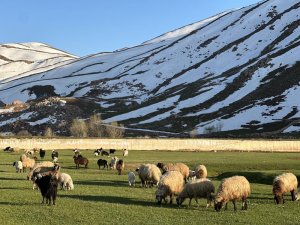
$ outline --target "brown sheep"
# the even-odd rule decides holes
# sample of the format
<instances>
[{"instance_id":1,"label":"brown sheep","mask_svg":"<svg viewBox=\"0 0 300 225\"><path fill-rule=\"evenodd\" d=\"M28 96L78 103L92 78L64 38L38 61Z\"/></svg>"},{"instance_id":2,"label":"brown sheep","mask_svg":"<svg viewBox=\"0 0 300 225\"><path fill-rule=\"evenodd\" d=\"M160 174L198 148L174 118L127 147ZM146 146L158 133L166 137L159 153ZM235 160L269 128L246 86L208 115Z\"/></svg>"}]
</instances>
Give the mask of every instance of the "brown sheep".
<instances>
[{"instance_id":1,"label":"brown sheep","mask_svg":"<svg viewBox=\"0 0 300 225\"><path fill-rule=\"evenodd\" d=\"M275 178L273 182L273 191L275 203L278 204L282 201L283 205L285 203L284 198L284 194L289 192L291 193L292 201L298 200L297 199L297 193L296 195L298 183L297 178L294 174L290 173L285 173L276 177Z\"/></svg>"},{"instance_id":2,"label":"brown sheep","mask_svg":"<svg viewBox=\"0 0 300 225\"><path fill-rule=\"evenodd\" d=\"M187 180L189 176L189 167L183 163L167 163L169 164L158 163L157 166L158 167L162 169L163 173L170 171L179 171L183 176L185 183L187 183Z\"/></svg>"},{"instance_id":3,"label":"brown sheep","mask_svg":"<svg viewBox=\"0 0 300 225\"><path fill-rule=\"evenodd\" d=\"M27 156L25 155L27 154L22 154L20 158L21 163L22 161L23 167L23 172L26 172L26 168L29 168L30 170L34 167L35 163L35 159L32 159Z\"/></svg>"},{"instance_id":4,"label":"brown sheep","mask_svg":"<svg viewBox=\"0 0 300 225\"><path fill-rule=\"evenodd\" d=\"M118 172L118 175L121 175L122 170L124 170L124 165L125 167L124 162L123 160L119 160L117 163L116 168Z\"/></svg>"},{"instance_id":5,"label":"brown sheep","mask_svg":"<svg viewBox=\"0 0 300 225\"><path fill-rule=\"evenodd\" d=\"M85 165L85 168L87 168L89 161L87 158L83 157L80 155L79 156L75 156L73 157L74 161L74 162L76 165L76 169L79 169L79 165Z\"/></svg>"}]
</instances>

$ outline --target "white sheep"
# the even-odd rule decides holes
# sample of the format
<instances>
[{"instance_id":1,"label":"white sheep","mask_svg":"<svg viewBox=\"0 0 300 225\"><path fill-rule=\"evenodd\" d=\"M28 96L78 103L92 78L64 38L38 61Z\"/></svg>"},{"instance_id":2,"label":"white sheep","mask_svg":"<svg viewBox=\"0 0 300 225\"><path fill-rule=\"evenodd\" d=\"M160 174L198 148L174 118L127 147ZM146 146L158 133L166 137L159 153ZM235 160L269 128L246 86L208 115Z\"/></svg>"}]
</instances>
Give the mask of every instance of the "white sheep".
<instances>
[{"instance_id":1,"label":"white sheep","mask_svg":"<svg viewBox=\"0 0 300 225\"><path fill-rule=\"evenodd\" d=\"M173 199L173 195L179 194L183 189L184 183L183 175L178 171L168 171L162 176L159 182L158 188L156 192L156 199L159 205L161 205L163 199L166 203L166 197L169 196L170 198L170 204L172 204Z\"/></svg>"},{"instance_id":2,"label":"white sheep","mask_svg":"<svg viewBox=\"0 0 300 225\"><path fill-rule=\"evenodd\" d=\"M291 193L292 201L298 200L297 199L297 193L296 195L298 183L297 178L294 174L290 173L284 173L274 178L276 179L273 180L273 191L275 203L278 204L282 201L283 205L284 203L284 194L289 192Z\"/></svg>"},{"instance_id":3,"label":"white sheep","mask_svg":"<svg viewBox=\"0 0 300 225\"><path fill-rule=\"evenodd\" d=\"M207 170L205 166L203 165L199 165L195 167L195 175L197 179L206 178L207 176Z\"/></svg>"},{"instance_id":4,"label":"white sheep","mask_svg":"<svg viewBox=\"0 0 300 225\"><path fill-rule=\"evenodd\" d=\"M206 207L210 206L213 198L212 197L212 193L216 192L215 191L215 188L212 182L208 179L204 178L205 179L200 179L192 183L187 183L184 187L183 191L180 193L176 199L176 201L179 206L183 203L186 198L189 198L189 206L191 206L191 202L193 198L194 198L198 205L198 198L205 198L207 199L207 203Z\"/></svg>"},{"instance_id":5,"label":"white sheep","mask_svg":"<svg viewBox=\"0 0 300 225\"><path fill-rule=\"evenodd\" d=\"M189 168L186 164L182 163L170 163L166 164L162 163L158 163L157 166L162 169L163 173L167 172L168 171L179 171L183 176L185 182L187 182L189 175Z\"/></svg>"},{"instance_id":6,"label":"white sheep","mask_svg":"<svg viewBox=\"0 0 300 225\"><path fill-rule=\"evenodd\" d=\"M136 170L138 173L139 177L141 180L142 187L147 187L150 185L157 185L162 175L160 170L156 165L152 164L143 164Z\"/></svg>"},{"instance_id":7,"label":"white sheep","mask_svg":"<svg viewBox=\"0 0 300 225\"><path fill-rule=\"evenodd\" d=\"M136 177L134 173L135 172L129 172L128 174L128 178L129 186L135 186L135 177Z\"/></svg>"},{"instance_id":8,"label":"white sheep","mask_svg":"<svg viewBox=\"0 0 300 225\"><path fill-rule=\"evenodd\" d=\"M74 186L73 181L70 175L66 173L59 173L58 176L58 181L61 186L61 189L64 190L74 190Z\"/></svg>"},{"instance_id":9,"label":"white sheep","mask_svg":"<svg viewBox=\"0 0 300 225\"><path fill-rule=\"evenodd\" d=\"M128 156L129 153L127 149L124 149L123 152L123 156L125 156L123 157Z\"/></svg>"},{"instance_id":10,"label":"white sheep","mask_svg":"<svg viewBox=\"0 0 300 225\"><path fill-rule=\"evenodd\" d=\"M21 173L23 170L23 163L21 161L17 161L13 163L13 167L14 165L17 173Z\"/></svg>"},{"instance_id":11,"label":"white sheep","mask_svg":"<svg viewBox=\"0 0 300 225\"><path fill-rule=\"evenodd\" d=\"M110 168L114 170L116 169L117 162L119 161L118 157L115 156L111 158L110 164Z\"/></svg>"},{"instance_id":12,"label":"white sheep","mask_svg":"<svg viewBox=\"0 0 300 225\"><path fill-rule=\"evenodd\" d=\"M224 202L225 204L225 210L227 209L227 205L228 201L232 201L234 206L234 210L236 211L236 206L235 201L238 200L242 200L242 210L247 210L247 199L249 196L251 192L250 187L250 185L247 179L243 176L235 176L227 178L226 178L222 180L220 185L219 186L215 199L215 209L218 213L221 209Z\"/></svg>"},{"instance_id":13,"label":"white sheep","mask_svg":"<svg viewBox=\"0 0 300 225\"><path fill-rule=\"evenodd\" d=\"M22 162L23 166L23 172L27 171L26 170L26 168L28 168L32 169L34 167L35 163L35 159L32 159L26 156L26 154L22 154L20 157L20 161Z\"/></svg>"}]
</instances>

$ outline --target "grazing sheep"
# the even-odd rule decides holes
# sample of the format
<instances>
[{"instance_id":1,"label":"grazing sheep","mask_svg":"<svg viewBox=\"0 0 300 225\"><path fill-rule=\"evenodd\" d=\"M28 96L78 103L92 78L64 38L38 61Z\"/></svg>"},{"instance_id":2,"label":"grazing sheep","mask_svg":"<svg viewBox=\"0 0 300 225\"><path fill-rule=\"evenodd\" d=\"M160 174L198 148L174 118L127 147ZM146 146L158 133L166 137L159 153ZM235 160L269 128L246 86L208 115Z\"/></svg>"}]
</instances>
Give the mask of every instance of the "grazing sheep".
<instances>
[{"instance_id":1,"label":"grazing sheep","mask_svg":"<svg viewBox=\"0 0 300 225\"><path fill-rule=\"evenodd\" d=\"M136 170L138 173L139 177L141 180L142 187L146 187L154 185L158 185L158 183L162 175L160 170L156 165L152 164L143 164Z\"/></svg>"},{"instance_id":2,"label":"grazing sheep","mask_svg":"<svg viewBox=\"0 0 300 225\"><path fill-rule=\"evenodd\" d=\"M128 180L129 186L135 186L135 176L134 172L129 172L128 175Z\"/></svg>"},{"instance_id":3,"label":"grazing sheep","mask_svg":"<svg viewBox=\"0 0 300 225\"><path fill-rule=\"evenodd\" d=\"M116 150L114 149L110 149L109 152L109 154L115 154Z\"/></svg>"},{"instance_id":4,"label":"grazing sheep","mask_svg":"<svg viewBox=\"0 0 300 225\"><path fill-rule=\"evenodd\" d=\"M296 195L298 183L297 178L294 174L290 173L284 173L274 178L276 179L273 180L273 191L275 203L278 204L282 201L283 205L285 203L284 196L284 194L290 192L291 194L292 201L293 201L297 200L297 193Z\"/></svg>"},{"instance_id":5,"label":"grazing sheep","mask_svg":"<svg viewBox=\"0 0 300 225\"><path fill-rule=\"evenodd\" d=\"M98 159L97 164L99 168L100 171L100 166L103 166L103 169L105 169L105 166L108 170L108 162L106 160L102 159Z\"/></svg>"},{"instance_id":6,"label":"grazing sheep","mask_svg":"<svg viewBox=\"0 0 300 225\"><path fill-rule=\"evenodd\" d=\"M100 155L102 148L100 149L96 149L94 152L95 157L96 156Z\"/></svg>"},{"instance_id":7,"label":"grazing sheep","mask_svg":"<svg viewBox=\"0 0 300 225\"><path fill-rule=\"evenodd\" d=\"M26 155L27 156L33 156L34 154L34 150L24 150L24 152Z\"/></svg>"},{"instance_id":8,"label":"grazing sheep","mask_svg":"<svg viewBox=\"0 0 300 225\"><path fill-rule=\"evenodd\" d=\"M45 197L46 199L46 204L47 204L51 205L51 199L54 206L55 204L55 203L57 195L58 179L56 175L57 174L43 175L39 173L37 174L35 174L34 177L33 176L35 182L39 188L42 196L42 204L44 203Z\"/></svg>"},{"instance_id":9,"label":"grazing sheep","mask_svg":"<svg viewBox=\"0 0 300 225\"><path fill-rule=\"evenodd\" d=\"M189 176L189 167L183 163L170 163L166 164L162 163L158 163L157 166L162 169L163 173L163 174L168 171L179 171L183 176L185 183L186 183Z\"/></svg>"},{"instance_id":10,"label":"grazing sheep","mask_svg":"<svg viewBox=\"0 0 300 225\"><path fill-rule=\"evenodd\" d=\"M73 157L74 161L74 162L76 165L76 169L79 169L79 165L85 165L85 168L87 168L89 161L88 159L80 155L79 156L75 156Z\"/></svg>"},{"instance_id":11,"label":"grazing sheep","mask_svg":"<svg viewBox=\"0 0 300 225\"><path fill-rule=\"evenodd\" d=\"M43 160L45 156L46 152L45 150L41 149L39 151L40 158Z\"/></svg>"},{"instance_id":12,"label":"grazing sheep","mask_svg":"<svg viewBox=\"0 0 300 225\"><path fill-rule=\"evenodd\" d=\"M184 180L182 174L178 171L168 171L162 176L159 182L158 189L156 192L156 199L159 205L161 205L163 199L166 203L166 197L169 196L170 198L170 204L172 204L173 199L173 195L178 194L183 190L184 182Z\"/></svg>"},{"instance_id":13,"label":"grazing sheep","mask_svg":"<svg viewBox=\"0 0 300 225\"><path fill-rule=\"evenodd\" d=\"M115 168L116 170L116 166L119 159L117 159L119 158L115 156L111 158L110 167L110 168L114 170Z\"/></svg>"},{"instance_id":14,"label":"grazing sheep","mask_svg":"<svg viewBox=\"0 0 300 225\"><path fill-rule=\"evenodd\" d=\"M41 173L45 173L49 171L52 171L55 165L53 162L47 161L46 161L39 163L35 164L31 171L28 173L27 178L28 180L32 180L33 174ZM33 191L36 187L35 182L33 182Z\"/></svg>"},{"instance_id":15,"label":"grazing sheep","mask_svg":"<svg viewBox=\"0 0 300 225\"><path fill-rule=\"evenodd\" d=\"M102 150L101 152L101 156L109 156L109 153L106 151Z\"/></svg>"},{"instance_id":16,"label":"grazing sheep","mask_svg":"<svg viewBox=\"0 0 300 225\"><path fill-rule=\"evenodd\" d=\"M14 148L8 147L7 146L4 150L4 152L14 152Z\"/></svg>"},{"instance_id":17,"label":"grazing sheep","mask_svg":"<svg viewBox=\"0 0 300 225\"><path fill-rule=\"evenodd\" d=\"M54 160L54 157L58 158L58 154L59 155L57 151L53 150L52 149L51 157L53 161Z\"/></svg>"},{"instance_id":18,"label":"grazing sheep","mask_svg":"<svg viewBox=\"0 0 300 225\"><path fill-rule=\"evenodd\" d=\"M207 176L207 170L205 166L203 165L198 165L197 167L196 165L195 171L195 175L197 179L206 178Z\"/></svg>"},{"instance_id":19,"label":"grazing sheep","mask_svg":"<svg viewBox=\"0 0 300 225\"><path fill-rule=\"evenodd\" d=\"M32 159L27 156L25 155L27 154L22 154L20 158L21 163L22 161L23 167L23 172L26 172L26 168L30 168L30 170L34 167L35 163L35 159Z\"/></svg>"},{"instance_id":20,"label":"grazing sheep","mask_svg":"<svg viewBox=\"0 0 300 225\"><path fill-rule=\"evenodd\" d=\"M13 166L15 166L17 174L18 173L22 173L23 169L23 165L21 161L17 161L13 163Z\"/></svg>"},{"instance_id":21,"label":"grazing sheep","mask_svg":"<svg viewBox=\"0 0 300 225\"><path fill-rule=\"evenodd\" d=\"M189 206L191 206L191 202L193 198L194 198L198 205L198 198L205 198L207 199L207 203L206 207L210 206L213 198L212 197L212 193L216 192L215 191L215 188L212 182L208 179L204 178L205 179L200 179L195 182L185 184L183 191L180 193L176 199L176 201L179 206L183 203L186 198L189 198Z\"/></svg>"},{"instance_id":22,"label":"grazing sheep","mask_svg":"<svg viewBox=\"0 0 300 225\"><path fill-rule=\"evenodd\" d=\"M53 161L51 162L56 163L58 162L58 157L53 157Z\"/></svg>"},{"instance_id":23,"label":"grazing sheep","mask_svg":"<svg viewBox=\"0 0 300 225\"><path fill-rule=\"evenodd\" d=\"M73 181L70 175L65 173L59 173L58 177L58 181L61 186L61 189L64 190L74 190L74 186Z\"/></svg>"},{"instance_id":24,"label":"grazing sheep","mask_svg":"<svg viewBox=\"0 0 300 225\"><path fill-rule=\"evenodd\" d=\"M129 153L127 149L124 149L123 152L123 156L125 156L123 157L128 156Z\"/></svg>"},{"instance_id":25,"label":"grazing sheep","mask_svg":"<svg viewBox=\"0 0 300 225\"><path fill-rule=\"evenodd\" d=\"M222 180L220 185L219 186L215 199L215 209L218 213L221 209L224 202L225 204L225 210L227 209L227 205L228 201L232 201L234 206L234 210L236 211L236 206L235 201L238 200L242 200L242 210L247 210L247 199L249 196L251 192L250 187L250 185L247 179L243 176L235 176L227 178L226 178Z\"/></svg>"},{"instance_id":26,"label":"grazing sheep","mask_svg":"<svg viewBox=\"0 0 300 225\"><path fill-rule=\"evenodd\" d=\"M116 168L118 172L118 175L122 175L121 174L124 169L125 165L124 166L124 161L123 160L119 160L117 163Z\"/></svg>"}]
</instances>

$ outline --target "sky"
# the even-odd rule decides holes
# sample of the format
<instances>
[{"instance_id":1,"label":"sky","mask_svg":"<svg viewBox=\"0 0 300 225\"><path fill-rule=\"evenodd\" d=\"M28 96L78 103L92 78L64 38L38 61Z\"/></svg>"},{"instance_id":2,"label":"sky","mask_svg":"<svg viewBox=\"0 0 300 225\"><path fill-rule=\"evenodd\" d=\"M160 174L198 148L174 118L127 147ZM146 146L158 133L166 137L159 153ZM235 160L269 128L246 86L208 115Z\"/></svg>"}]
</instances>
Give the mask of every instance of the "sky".
<instances>
[{"instance_id":1,"label":"sky","mask_svg":"<svg viewBox=\"0 0 300 225\"><path fill-rule=\"evenodd\" d=\"M121 48L134 46L167 32L191 23L196 22L227 10L239 8L259 2L259 0L51 0L47 1L35 0L1 0L1 17L0 44L10 43L41 42L71 53L80 56L102 52L113 51Z\"/></svg>"}]
</instances>

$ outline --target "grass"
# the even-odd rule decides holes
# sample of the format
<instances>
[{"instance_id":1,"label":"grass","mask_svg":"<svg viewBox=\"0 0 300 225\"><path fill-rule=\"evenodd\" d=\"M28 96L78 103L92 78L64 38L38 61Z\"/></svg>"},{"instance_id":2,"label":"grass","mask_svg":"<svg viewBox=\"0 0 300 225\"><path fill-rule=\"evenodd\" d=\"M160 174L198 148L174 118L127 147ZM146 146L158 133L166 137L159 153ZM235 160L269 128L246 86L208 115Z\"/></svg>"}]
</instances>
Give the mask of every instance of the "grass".
<instances>
[{"instance_id":1,"label":"grass","mask_svg":"<svg viewBox=\"0 0 300 225\"><path fill-rule=\"evenodd\" d=\"M73 150L60 150L59 157L62 172L70 173L74 181L75 191L58 191L57 205L53 206L40 205L41 199L40 191L32 190L32 184L26 180L26 174L17 174L11 163L19 158L19 154L0 152L1 161L0 166L0 219L7 224L110 224L237 224L298 224L300 219L299 213L300 201L292 202L290 196L286 196L286 203L282 205L274 205L272 193L272 181L275 175L288 171L295 173L299 179L300 173L299 153L259 153L237 152L216 152L218 153L151 151L131 151L129 157L125 158L126 172L119 177L115 171L98 169L96 163L98 157L93 156L93 150L82 151L82 154L90 159L90 164L88 169L81 168L76 170L72 158ZM184 162L191 168L197 164L206 164L210 176L217 188L222 178L238 174L246 176L251 184L252 193L249 199L248 211L241 211L241 202L238 203L238 211L234 212L231 202L227 211L215 212L212 207L208 209L205 208L206 203L204 199L200 199L200 204L198 208L193 200L191 209L187 207L188 201L184 202L183 207L179 208L174 204L158 207L154 199L155 188L141 189L139 179L136 188L129 188L127 181L127 172L137 167L140 163L175 162ZM46 152L46 159L50 160L50 152ZM122 159L120 150L116 155Z\"/></svg>"}]
</instances>

